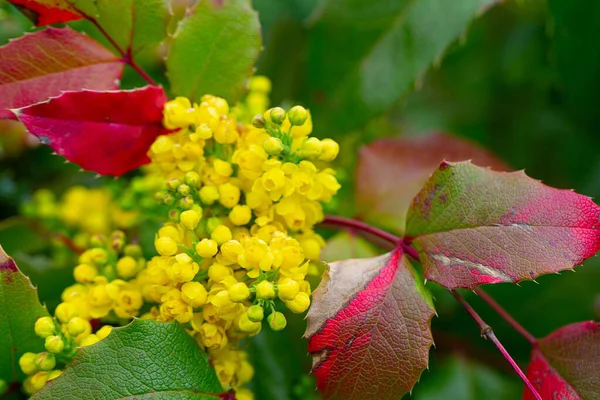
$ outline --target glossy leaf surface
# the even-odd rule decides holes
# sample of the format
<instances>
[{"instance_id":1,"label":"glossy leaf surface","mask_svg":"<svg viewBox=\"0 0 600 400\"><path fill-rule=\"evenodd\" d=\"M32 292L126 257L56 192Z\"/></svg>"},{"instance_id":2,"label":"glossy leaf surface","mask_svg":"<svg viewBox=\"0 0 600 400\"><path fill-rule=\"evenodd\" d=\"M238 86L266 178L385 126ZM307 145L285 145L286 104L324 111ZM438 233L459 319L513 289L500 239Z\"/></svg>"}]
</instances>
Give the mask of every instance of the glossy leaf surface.
<instances>
[{"instance_id":1,"label":"glossy leaf surface","mask_svg":"<svg viewBox=\"0 0 600 400\"><path fill-rule=\"evenodd\" d=\"M123 399L196 399L214 400L223 390L213 369L209 364L208 357L200 349L194 340L178 322L167 323L150 320L136 320L123 328L115 328L108 337L96 344L81 349L72 363L59 378L51 381L39 392L34 395L31 399L78 399L89 398L93 392L94 399L104 400Z\"/></svg>"},{"instance_id":2,"label":"glossy leaf surface","mask_svg":"<svg viewBox=\"0 0 600 400\"><path fill-rule=\"evenodd\" d=\"M425 277L449 288L472 288L484 283L513 282L535 279L539 275L573 268L595 254L600 247L600 208L588 197L577 194L569 190L554 189L528 177L522 172L496 172L476 166L468 162L454 163L443 162L415 198L408 213L406 233L410 242L419 253Z\"/></svg>"},{"instance_id":3,"label":"glossy leaf surface","mask_svg":"<svg viewBox=\"0 0 600 400\"><path fill-rule=\"evenodd\" d=\"M119 176L148 162L147 151L157 136L168 133L162 125L162 110L167 97L161 87L148 86L144 88L128 91L93 91L67 92L46 102L16 110L19 120L25 124L28 130L54 149L56 153L79 165L84 169L94 171L100 174Z\"/></svg>"},{"instance_id":4,"label":"glossy leaf surface","mask_svg":"<svg viewBox=\"0 0 600 400\"><path fill-rule=\"evenodd\" d=\"M0 334L2 338L0 345L0 379L8 383L22 381L25 376L20 369L18 361L22 354L26 352L39 352L44 351L43 340L36 336L34 332L34 326L37 318L48 315L47 310L41 305L38 299L37 291L32 285L30 281L18 268L13 259L8 256L0 245Z\"/></svg>"},{"instance_id":5,"label":"glossy leaf surface","mask_svg":"<svg viewBox=\"0 0 600 400\"><path fill-rule=\"evenodd\" d=\"M171 49L166 61L168 76L172 86L173 94L190 98L197 102L205 93L223 97L232 104L242 95L248 78L253 74L254 64L261 48L260 26L257 15L248 0L211 0L198 2L187 17L181 21L171 43Z\"/></svg>"},{"instance_id":6,"label":"glossy leaf surface","mask_svg":"<svg viewBox=\"0 0 600 400\"><path fill-rule=\"evenodd\" d=\"M326 399L398 399L412 388L428 364L428 355L432 340L430 321L435 312L429 295L418 280L406 257L399 250L376 257L367 259L352 259L332 263L313 296L313 304L308 314L308 324L305 336L309 339L309 352L313 357L313 372L317 378L318 388Z\"/></svg>"}]
</instances>

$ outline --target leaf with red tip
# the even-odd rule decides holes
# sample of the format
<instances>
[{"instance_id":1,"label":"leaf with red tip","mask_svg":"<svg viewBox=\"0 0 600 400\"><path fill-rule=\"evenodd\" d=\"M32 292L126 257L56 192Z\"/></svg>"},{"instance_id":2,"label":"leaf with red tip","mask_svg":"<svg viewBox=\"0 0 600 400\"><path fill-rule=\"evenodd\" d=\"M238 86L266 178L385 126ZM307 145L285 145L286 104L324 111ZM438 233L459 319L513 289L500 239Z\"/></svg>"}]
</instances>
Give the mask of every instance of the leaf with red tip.
<instances>
[{"instance_id":1,"label":"leaf with red tip","mask_svg":"<svg viewBox=\"0 0 600 400\"><path fill-rule=\"evenodd\" d=\"M124 64L108 50L87 36L68 28L59 29L49 28L44 30L25 35L0 48L0 118L15 117L8 109L23 107L60 95L62 91L87 89L100 90L117 89Z\"/></svg>"},{"instance_id":2,"label":"leaf with red tip","mask_svg":"<svg viewBox=\"0 0 600 400\"><path fill-rule=\"evenodd\" d=\"M309 351L313 356L313 371L317 378L317 386L326 399L397 399L411 390L428 364L428 354L432 341L430 321L435 312L429 294L417 278L410 264L400 249L374 258L339 261L331 264L320 285L313 294L313 304L308 314L308 324L305 336L309 339Z\"/></svg>"},{"instance_id":3,"label":"leaf with red tip","mask_svg":"<svg viewBox=\"0 0 600 400\"><path fill-rule=\"evenodd\" d=\"M507 166L487 150L467 140L438 132L416 137L388 138L381 139L361 148L358 161L356 185L356 208L360 218L400 234L404 231L407 211L413 199L442 160L455 161L471 160L478 165L489 166L496 170L508 170Z\"/></svg>"},{"instance_id":4,"label":"leaf with red tip","mask_svg":"<svg viewBox=\"0 0 600 400\"><path fill-rule=\"evenodd\" d=\"M596 253L600 246L600 208L588 197L577 194L570 190L554 189L528 177L522 172L496 172L473 165L469 162L453 163L443 162L414 199L407 216L406 238L419 253L425 277L449 288L473 288L480 284L531 280L542 274L571 269Z\"/></svg>"},{"instance_id":5,"label":"leaf with red tip","mask_svg":"<svg viewBox=\"0 0 600 400\"><path fill-rule=\"evenodd\" d=\"M163 89L156 86L147 86L143 88L129 91L93 91L67 92L46 102L23 108L15 111L20 121L24 123L27 129L56 152L85 169L104 175L112 175L119 176L149 162L147 151L157 136L170 132L162 126L162 109L167 99Z\"/></svg>"},{"instance_id":6,"label":"leaf with red tip","mask_svg":"<svg viewBox=\"0 0 600 400\"><path fill-rule=\"evenodd\" d=\"M34 332L34 324L39 317L47 316L48 312L40 303L38 299L37 290L32 286L30 281L18 268L13 259L8 256L0 245L0 338L0 361L0 379L7 383L23 381L25 375L19 368L18 361L23 353L43 351L43 340L36 336Z\"/></svg>"},{"instance_id":7,"label":"leaf with red tip","mask_svg":"<svg viewBox=\"0 0 600 400\"><path fill-rule=\"evenodd\" d=\"M79 12L73 7L71 2L63 0L7 0L22 10L24 14L34 22L37 27L56 23L74 21L82 18Z\"/></svg>"},{"instance_id":8,"label":"leaf with red tip","mask_svg":"<svg viewBox=\"0 0 600 400\"><path fill-rule=\"evenodd\" d=\"M539 341L538 348L533 350L530 364L526 375L539 392L543 399L585 400L600 399L600 323L590 321L572 324L561 328ZM527 389L522 396L524 400L534 399Z\"/></svg>"}]
</instances>

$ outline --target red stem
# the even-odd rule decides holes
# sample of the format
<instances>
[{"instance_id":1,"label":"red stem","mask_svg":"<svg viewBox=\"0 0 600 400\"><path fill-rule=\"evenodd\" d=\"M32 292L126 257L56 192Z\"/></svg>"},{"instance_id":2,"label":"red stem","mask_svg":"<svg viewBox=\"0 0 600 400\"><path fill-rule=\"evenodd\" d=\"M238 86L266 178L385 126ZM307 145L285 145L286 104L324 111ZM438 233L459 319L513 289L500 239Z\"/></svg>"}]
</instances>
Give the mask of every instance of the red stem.
<instances>
[{"instance_id":1,"label":"red stem","mask_svg":"<svg viewBox=\"0 0 600 400\"><path fill-rule=\"evenodd\" d=\"M122 61L130 66L150 85L157 86L157 83L135 62L131 56L128 51L124 51L114 40L99 23L95 18L84 13L75 7L75 5L69 2L70 6L74 9L79 12L81 16L92 23L106 38L112 45L120 54L122 58Z\"/></svg>"},{"instance_id":2,"label":"red stem","mask_svg":"<svg viewBox=\"0 0 600 400\"><path fill-rule=\"evenodd\" d=\"M477 294L493 309L510 325L519 333L533 346L537 346L537 339L531 334L518 322L499 304L488 294L482 289L479 287L475 289L475 293Z\"/></svg>"},{"instance_id":3,"label":"red stem","mask_svg":"<svg viewBox=\"0 0 600 400\"><path fill-rule=\"evenodd\" d=\"M406 254L411 257L418 260L419 258L417 251L401 238L397 236L358 220L335 216L325 216L324 221L321 223L326 227L339 227L347 229L353 232L357 231L364 233L366 237L371 239L376 236L389 244L393 245L394 248L401 247Z\"/></svg>"},{"instance_id":4,"label":"red stem","mask_svg":"<svg viewBox=\"0 0 600 400\"><path fill-rule=\"evenodd\" d=\"M497 348L503 356L510 364L537 400L543 400L535 388L526 376L495 335L491 327L486 323L482 319L477 313L459 293L455 291L450 291L457 300L465 309L474 320L480 328L481 332L481 336L491 341Z\"/></svg>"}]
</instances>

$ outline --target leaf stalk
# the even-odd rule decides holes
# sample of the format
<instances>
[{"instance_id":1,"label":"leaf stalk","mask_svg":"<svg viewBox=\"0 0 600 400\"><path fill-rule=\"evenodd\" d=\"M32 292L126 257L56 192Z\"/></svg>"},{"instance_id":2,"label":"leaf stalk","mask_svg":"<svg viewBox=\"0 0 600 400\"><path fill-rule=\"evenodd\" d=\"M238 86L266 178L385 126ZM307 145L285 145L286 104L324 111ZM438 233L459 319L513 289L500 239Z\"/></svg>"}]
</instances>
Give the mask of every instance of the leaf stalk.
<instances>
[{"instance_id":1,"label":"leaf stalk","mask_svg":"<svg viewBox=\"0 0 600 400\"><path fill-rule=\"evenodd\" d=\"M543 400L535 388L518 365L510 355L493 332L493 330L477 313L464 298L461 294L454 290L450 290L452 294L468 313L480 328L481 336L490 341L494 344L503 356L509 363L537 400Z\"/></svg>"}]
</instances>

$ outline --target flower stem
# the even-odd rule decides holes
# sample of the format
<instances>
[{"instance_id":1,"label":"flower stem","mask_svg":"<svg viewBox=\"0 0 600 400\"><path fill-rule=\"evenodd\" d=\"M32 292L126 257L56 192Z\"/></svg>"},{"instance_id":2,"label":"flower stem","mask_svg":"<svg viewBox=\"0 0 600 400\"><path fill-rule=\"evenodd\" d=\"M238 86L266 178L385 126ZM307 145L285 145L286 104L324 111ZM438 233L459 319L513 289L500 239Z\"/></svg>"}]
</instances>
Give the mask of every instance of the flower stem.
<instances>
[{"instance_id":1,"label":"flower stem","mask_svg":"<svg viewBox=\"0 0 600 400\"><path fill-rule=\"evenodd\" d=\"M491 341L513 368L537 400L543 400L535 388L526 376L495 335L491 327L486 323L483 320L477 313L457 291L451 290L452 294L465 309L481 329L481 336Z\"/></svg>"},{"instance_id":2,"label":"flower stem","mask_svg":"<svg viewBox=\"0 0 600 400\"><path fill-rule=\"evenodd\" d=\"M530 333L519 323L499 304L487 293L479 287L475 289L475 293L477 294L509 324L529 342L533 346L537 345L537 339Z\"/></svg>"}]
</instances>

